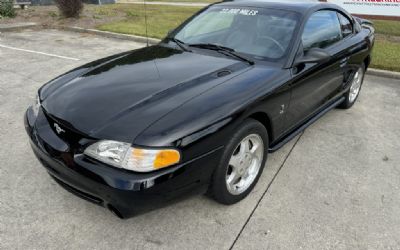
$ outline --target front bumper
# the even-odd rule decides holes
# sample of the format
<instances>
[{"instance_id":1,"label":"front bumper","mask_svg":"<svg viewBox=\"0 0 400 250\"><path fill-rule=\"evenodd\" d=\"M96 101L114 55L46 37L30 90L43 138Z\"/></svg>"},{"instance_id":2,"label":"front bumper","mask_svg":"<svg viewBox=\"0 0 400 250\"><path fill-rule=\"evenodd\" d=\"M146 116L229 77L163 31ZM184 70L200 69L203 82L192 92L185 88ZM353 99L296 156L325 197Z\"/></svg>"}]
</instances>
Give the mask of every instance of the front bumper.
<instances>
[{"instance_id":1,"label":"front bumper","mask_svg":"<svg viewBox=\"0 0 400 250\"><path fill-rule=\"evenodd\" d=\"M120 217L125 218L163 206L169 202L187 194L204 192L208 186L212 173L220 159L222 150L217 149L195 159L176 166L149 173L137 173L111 167L91 159L80 153L74 153L73 147L58 137L47 122L33 122L34 116L29 108L25 116L25 127L30 139L31 146L35 155L53 178L63 187L69 191L85 199L109 209ZM36 119L45 119L41 111Z\"/></svg>"}]
</instances>

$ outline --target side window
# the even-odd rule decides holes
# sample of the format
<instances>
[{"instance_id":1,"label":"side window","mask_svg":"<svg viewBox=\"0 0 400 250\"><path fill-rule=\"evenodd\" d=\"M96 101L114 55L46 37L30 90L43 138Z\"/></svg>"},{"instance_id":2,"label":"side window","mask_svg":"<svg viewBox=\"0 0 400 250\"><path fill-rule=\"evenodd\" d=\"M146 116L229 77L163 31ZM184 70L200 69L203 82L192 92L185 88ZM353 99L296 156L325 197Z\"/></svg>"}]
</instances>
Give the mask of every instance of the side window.
<instances>
[{"instance_id":1,"label":"side window","mask_svg":"<svg viewBox=\"0 0 400 250\"><path fill-rule=\"evenodd\" d=\"M334 11L322 10L324 11L318 11L311 15L307 21L302 35L302 40L304 51L306 51L312 48L324 48L329 46L342 39L340 24L336 12Z\"/></svg>"},{"instance_id":2,"label":"side window","mask_svg":"<svg viewBox=\"0 0 400 250\"><path fill-rule=\"evenodd\" d=\"M341 29L343 37L346 37L352 34L353 32L353 27L351 21L346 17L340 13L338 13L339 21L340 21Z\"/></svg>"}]
</instances>

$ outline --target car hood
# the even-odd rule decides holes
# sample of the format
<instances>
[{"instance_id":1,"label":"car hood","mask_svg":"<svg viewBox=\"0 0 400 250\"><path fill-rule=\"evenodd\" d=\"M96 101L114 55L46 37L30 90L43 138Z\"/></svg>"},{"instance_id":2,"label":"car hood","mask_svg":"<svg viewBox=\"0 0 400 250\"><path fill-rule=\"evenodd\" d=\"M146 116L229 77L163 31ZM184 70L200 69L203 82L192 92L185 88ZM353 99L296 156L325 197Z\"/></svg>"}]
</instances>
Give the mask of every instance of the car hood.
<instances>
[{"instance_id":1,"label":"car hood","mask_svg":"<svg viewBox=\"0 0 400 250\"><path fill-rule=\"evenodd\" d=\"M192 53L158 45L129 52L94 62L74 70L54 80L42 88L39 93L42 100L42 106L47 113L64 125L93 138L111 139L130 142L141 132L164 115L205 91L239 74L249 68L248 64L227 58Z\"/></svg>"}]
</instances>

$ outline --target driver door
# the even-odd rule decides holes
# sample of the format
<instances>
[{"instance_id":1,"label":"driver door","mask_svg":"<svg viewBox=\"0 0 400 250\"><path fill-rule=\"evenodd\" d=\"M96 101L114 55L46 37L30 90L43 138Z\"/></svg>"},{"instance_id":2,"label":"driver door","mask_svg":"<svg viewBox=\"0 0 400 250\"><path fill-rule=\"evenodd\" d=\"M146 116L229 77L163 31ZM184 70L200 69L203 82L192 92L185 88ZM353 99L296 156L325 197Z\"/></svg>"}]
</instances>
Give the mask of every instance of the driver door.
<instances>
[{"instance_id":1,"label":"driver door","mask_svg":"<svg viewBox=\"0 0 400 250\"><path fill-rule=\"evenodd\" d=\"M325 104L340 91L343 83L343 73L342 66L345 58L340 59L341 51L338 45L342 39L342 35L340 25L336 11L326 10L322 10L316 12L311 15L305 25L302 36L302 46L300 46L299 56L305 55L309 49L316 48L320 48L326 50L332 57L328 62L308 63L297 65L292 71L294 75L291 85L291 98L289 108L286 117L287 130L294 129L314 115Z\"/></svg>"}]
</instances>

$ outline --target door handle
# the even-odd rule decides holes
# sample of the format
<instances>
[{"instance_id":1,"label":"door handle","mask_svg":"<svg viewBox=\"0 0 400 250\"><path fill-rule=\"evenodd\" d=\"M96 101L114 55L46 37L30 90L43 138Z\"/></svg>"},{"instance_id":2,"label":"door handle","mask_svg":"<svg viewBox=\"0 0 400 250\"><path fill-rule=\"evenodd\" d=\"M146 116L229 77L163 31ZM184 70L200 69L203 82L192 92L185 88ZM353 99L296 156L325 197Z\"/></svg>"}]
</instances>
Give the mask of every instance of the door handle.
<instances>
[{"instance_id":1,"label":"door handle","mask_svg":"<svg viewBox=\"0 0 400 250\"><path fill-rule=\"evenodd\" d=\"M346 66L348 62L349 57L346 57L340 60L340 66L341 68Z\"/></svg>"}]
</instances>

